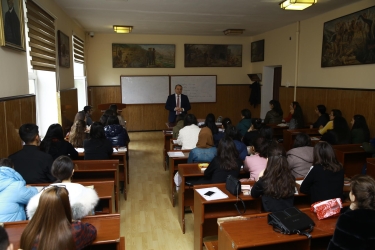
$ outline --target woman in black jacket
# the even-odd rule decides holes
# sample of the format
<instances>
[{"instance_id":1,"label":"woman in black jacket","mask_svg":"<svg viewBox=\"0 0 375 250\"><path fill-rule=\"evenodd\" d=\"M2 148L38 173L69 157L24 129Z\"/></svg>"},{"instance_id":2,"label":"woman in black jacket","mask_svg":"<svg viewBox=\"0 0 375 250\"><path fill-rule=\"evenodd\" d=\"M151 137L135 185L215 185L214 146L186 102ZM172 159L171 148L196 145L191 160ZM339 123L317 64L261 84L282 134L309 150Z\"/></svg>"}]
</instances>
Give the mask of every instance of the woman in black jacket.
<instances>
[{"instance_id":1,"label":"woman in black jacket","mask_svg":"<svg viewBox=\"0 0 375 250\"><path fill-rule=\"evenodd\" d=\"M112 155L113 151L112 145L111 141L106 138L103 126L100 122L95 122L91 125L90 134L90 139L86 139L84 142L84 148L85 154L84 159L87 160L102 160L109 159L109 156Z\"/></svg>"}]
</instances>

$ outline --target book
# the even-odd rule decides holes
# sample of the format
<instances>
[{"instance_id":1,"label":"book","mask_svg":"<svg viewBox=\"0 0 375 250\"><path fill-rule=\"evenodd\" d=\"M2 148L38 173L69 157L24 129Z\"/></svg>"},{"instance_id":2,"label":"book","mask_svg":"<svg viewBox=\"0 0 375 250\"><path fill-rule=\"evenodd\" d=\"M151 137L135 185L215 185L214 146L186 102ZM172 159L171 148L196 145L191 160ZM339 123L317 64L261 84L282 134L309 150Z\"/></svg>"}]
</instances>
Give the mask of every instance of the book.
<instances>
[{"instance_id":1,"label":"book","mask_svg":"<svg viewBox=\"0 0 375 250\"><path fill-rule=\"evenodd\" d=\"M202 197L208 201L212 200L216 200L228 198L228 195L227 195L218 188L216 187L208 187L210 188L195 189ZM213 194L209 195L208 195L206 194L210 192Z\"/></svg>"},{"instance_id":2,"label":"book","mask_svg":"<svg viewBox=\"0 0 375 250\"><path fill-rule=\"evenodd\" d=\"M179 151L175 152L167 152L168 156L171 157L183 157L186 156L182 153L184 152Z\"/></svg>"}]
</instances>

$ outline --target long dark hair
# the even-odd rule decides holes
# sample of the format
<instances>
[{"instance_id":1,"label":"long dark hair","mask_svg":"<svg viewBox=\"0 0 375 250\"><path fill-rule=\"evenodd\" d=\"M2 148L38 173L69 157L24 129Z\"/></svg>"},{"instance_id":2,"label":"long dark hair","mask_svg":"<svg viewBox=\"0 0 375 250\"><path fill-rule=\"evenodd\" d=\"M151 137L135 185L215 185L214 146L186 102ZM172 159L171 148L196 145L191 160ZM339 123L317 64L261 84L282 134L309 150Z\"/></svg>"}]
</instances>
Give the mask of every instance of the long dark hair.
<instances>
[{"instance_id":1,"label":"long dark hair","mask_svg":"<svg viewBox=\"0 0 375 250\"><path fill-rule=\"evenodd\" d=\"M294 112L292 116L292 118L294 118L297 122L298 128L303 128L304 126L304 121L302 109L299 103L297 102L292 102L292 104L294 108Z\"/></svg>"},{"instance_id":2,"label":"long dark hair","mask_svg":"<svg viewBox=\"0 0 375 250\"><path fill-rule=\"evenodd\" d=\"M230 118L224 118L222 121L222 127L223 125L224 129L227 129L228 125L231 125L232 123Z\"/></svg>"},{"instance_id":3,"label":"long dark hair","mask_svg":"<svg viewBox=\"0 0 375 250\"><path fill-rule=\"evenodd\" d=\"M195 115L191 114L187 114L184 119L184 126L195 125L199 124L198 123L196 118Z\"/></svg>"},{"instance_id":4,"label":"long dark hair","mask_svg":"<svg viewBox=\"0 0 375 250\"><path fill-rule=\"evenodd\" d=\"M218 133L218 129L215 122L215 118L214 114L210 113L206 116L205 122L205 126L209 128L210 128L211 131L213 135Z\"/></svg>"},{"instance_id":5,"label":"long dark hair","mask_svg":"<svg viewBox=\"0 0 375 250\"><path fill-rule=\"evenodd\" d=\"M318 164L322 165L324 170L328 170L334 172L340 171L343 167L338 161L336 157L335 153L332 147L329 143L323 141L318 143L314 146L313 157L313 161L314 165Z\"/></svg>"},{"instance_id":6,"label":"long dark hair","mask_svg":"<svg viewBox=\"0 0 375 250\"><path fill-rule=\"evenodd\" d=\"M269 103L270 105L274 105L273 106L272 110L276 111L281 117L283 115L283 111L279 102L280 101L275 100L271 100Z\"/></svg>"},{"instance_id":7,"label":"long dark hair","mask_svg":"<svg viewBox=\"0 0 375 250\"><path fill-rule=\"evenodd\" d=\"M99 122L95 122L91 125L90 132L90 139L96 139L105 140L106 138L103 125Z\"/></svg>"},{"instance_id":8,"label":"long dark hair","mask_svg":"<svg viewBox=\"0 0 375 250\"><path fill-rule=\"evenodd\" d=\"M226 129L225 130L225 135L226 137L230 137L232 140L236 140L241 141L242 137L241 135L235 126L232 125L228 125Z\"/></svg>"},{"instance_id":9,"label":"long dark hair","mask_svg":"<svg viewBox=\"0 0 375 250\"><path fill-rule=\"evenodd\" d=\"M260 157L267 158L268 148L269 144L269 140L266 138L259 136L254 140L253 144L255 152L259 154Z\"/></svg>"},{"instance_id":10,"label":"long dark hair","mask_svg":"<svg viewBox=\"0 0 375 250\"><path fill-rule=\"evenodd\" d=\"M287 160L285 151L281 144L277 143L277 141L272 141L268 147L268 154L267 152L268 159L267 166L264 172L263 178L261 177L264 184L264 194L271 197L278 199L287 198L293 196L295 192L295 178L291 172Z\"/></svg>"},{"instance_id":11,"label":"long dark hair","mask_svg":"<svg viewBox=\"0 0 375 250\"><path fill-rule=\"evenodd\" d=\"M42 142L41 141L40 149L45 152L51 154L55 152L58 152L58 148L57 150L55 143L59 141L63 141L64 140L64 136L62 127L61 125L56 123L57 124L54 124L50 125L44 138Z\"/></svg>"},{"instance_id":12,"label":"long dark hair","mask_svg":"<svg viewBox=\"0 0 375 250\"><path fill-rule=\"evenodd\" d=\"M364 136L365 141L368 141L370 138L370 133L365 117L362 115L361 115L358 114L353 116L354 122L353 127L352 125L352 130L355 129L362 129Z\"/></svg>"},{"instance_id":13,"label":"long dark hair","mask_svg":"<svg viewBox=\"0 0 375 250\"><path fill-rule=\"evenodd\" d=\"M354 202L356 205L358 209L368 209L375 210L375 180L371 177L367 175L355 175L351 180L351 191L354 196L355 196L355 200Z\"/></svg>"},{"instance_id":14,"label":"long dark hair","mask_svg":"<svg viewBox=\"0 0 375 250\"><path fill-rule=\"evenodd\" d=\"M347 122L345 118L341 116L335 116L335 117L333 120L333 129L332 129L337 137L337 144L343 144L348 143L350 135L350 130Z\"/></svg>"},{"instance_id":15,"label":"long dark hair","mask_svg":"<svg viewBox=\"0 0 375 250\"><path fill-rule=\"evenodd\" d=\"M271 127L267 126L264 126L260 129L259 134L259 135L267 139L268 140L272 140L273 138L273 129Z\"/></svg>"},{"instance_id":16,"label":"long dark hair","mask_svg":"<svg viewBox=\"0 0 375 250\"><path fill-rule=\"evenodd\" d=\"M63 249L75 249L71 227L72 219L72 214L69 199L68 192L64 187L52 186L42 192L39 200L39 204L34 215L24 230L20 240L20 248L26 250L32 249L36 241L38 242L38 250Z\"/></svg>"},{"instance_id":17,"label":"long dark hair","mask_svg":"<svg viewBox=\"0 0 375 250\"><path fill-rule=\"evenodd\" d=\"M239 154L233 141L230 137L225 136L225 137L220 140L219 143L217 151L217 156L219 159L220 164L220 168L227 170L231 170L237 168L237 161L239 158Z\"/></svg>"}]
</instances>

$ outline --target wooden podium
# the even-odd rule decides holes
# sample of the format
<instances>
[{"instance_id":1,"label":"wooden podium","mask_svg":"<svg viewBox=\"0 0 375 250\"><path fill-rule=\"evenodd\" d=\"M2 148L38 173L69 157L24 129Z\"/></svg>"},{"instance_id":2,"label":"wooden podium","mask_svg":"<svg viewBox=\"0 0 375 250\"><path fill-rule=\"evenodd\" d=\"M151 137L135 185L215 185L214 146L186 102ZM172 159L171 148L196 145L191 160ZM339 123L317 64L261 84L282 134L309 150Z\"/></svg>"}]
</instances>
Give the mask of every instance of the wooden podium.
<instances>
[{"instance_id":1,"label":"wooden podium","mask_svg":"<svg viewBox=\"0 0 375 250\"><path fill-rule=\"evenodd\" d=\"M126 104L120 103L106 103L104 104L99 104L97 107L102 113L106 111L108 108L109 110L110 105L117 105L118 111L118 112L122 112L123 111L121 110L126 108Z\"/></svg>"}]
</instances>

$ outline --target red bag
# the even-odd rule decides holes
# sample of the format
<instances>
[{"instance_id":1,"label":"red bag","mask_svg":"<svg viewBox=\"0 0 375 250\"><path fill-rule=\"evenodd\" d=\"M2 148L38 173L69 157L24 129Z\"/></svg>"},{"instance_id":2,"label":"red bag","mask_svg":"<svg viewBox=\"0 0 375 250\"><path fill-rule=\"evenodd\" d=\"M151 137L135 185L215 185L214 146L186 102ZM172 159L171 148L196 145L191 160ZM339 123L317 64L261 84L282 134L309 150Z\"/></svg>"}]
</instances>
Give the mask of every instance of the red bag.
<instances>
[{"instance_id":1,"label":"red bag","mask_svg":"<svg viewBox=\"0 0 375 250\"><path fill-rule=\"evenodd\" d=\"M316 213L319 220L330 217L336 215L340 214L340 213L342 206L342 202L340 198L334 198L336 199L332 199L323 201L316 202L311 205L311 211Z\"/></svg>"}]
</instances>

